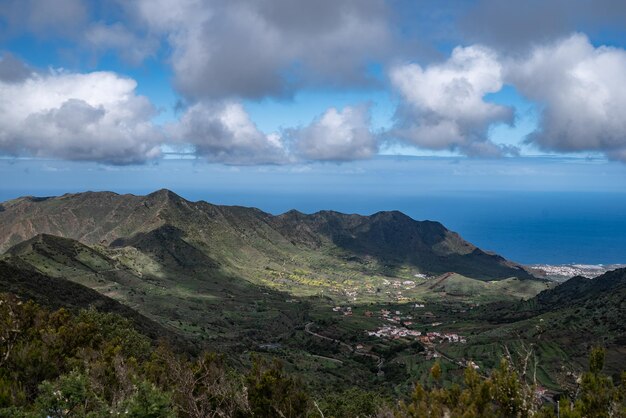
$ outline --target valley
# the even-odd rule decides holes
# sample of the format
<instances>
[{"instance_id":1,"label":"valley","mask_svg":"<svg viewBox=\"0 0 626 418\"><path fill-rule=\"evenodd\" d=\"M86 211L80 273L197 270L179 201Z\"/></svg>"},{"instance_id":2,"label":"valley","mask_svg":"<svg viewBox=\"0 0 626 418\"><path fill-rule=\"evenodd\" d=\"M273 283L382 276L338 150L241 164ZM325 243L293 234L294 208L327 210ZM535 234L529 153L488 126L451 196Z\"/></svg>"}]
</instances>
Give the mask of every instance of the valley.
<instances>
[{"instance_id":1,"label":"valley","mask_svg":"<svg viewBox=\"0 0 626 418\"><path fill-rule=\"evenodd\" d=\"M76 194L50 198L22 198L3 203L0 213L0 270L6 270L1 289L55 308L68 301L31 285L36 276L38 287L73 288L72 292L94 292L110 302L99 304L107 310L128 309L157 338L166 338L190 352L208 350L226 353L234 366L249 367L252 357L280 358L288 372L307 381L314 393L357 387L390 395L406 393L416 381L428 379L428 370L438 361L450 383L460 380L467 365L486 373L508 352L519 353L531 346L536 356L538 379L543 387L556 391L575 385L575 374L582 370L590 344L606 345L608 370L617 372L626 357L624 324L624 271L614 279L614 292L598 307L599 299L589 299L590 290L570 289L566 300L579 302L564 305L558 293L568 288L533 275L533 271L491 253L483 252L437 222L414 220L398 212L382 212L370 216L348 215L328 211L308 215L293 211L275 217L252 208L215 206L204 202L191 202L163 189L146 196L121 195L105 192ZM75 308L93 305L94 296L76 299ZM588 283L604 283L602 276Z\"/></svg>"}]
</instances>

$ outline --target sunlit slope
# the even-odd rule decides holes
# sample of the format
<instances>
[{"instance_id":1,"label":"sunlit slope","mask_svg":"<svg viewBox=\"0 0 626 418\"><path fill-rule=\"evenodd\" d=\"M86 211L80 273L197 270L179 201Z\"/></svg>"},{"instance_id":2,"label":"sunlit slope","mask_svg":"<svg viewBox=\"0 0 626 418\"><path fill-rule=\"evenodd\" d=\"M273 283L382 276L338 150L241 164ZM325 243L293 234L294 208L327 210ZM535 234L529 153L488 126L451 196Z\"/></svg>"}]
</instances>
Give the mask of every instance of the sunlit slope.
<instances>
[{"instance_id":1,"label":"sunlit slope","mask_svg":"<svg viewBox=\"0 0 626 418\"><path fill-rule=\"evenodd\" d=\"M327 211L307 215L294 211L274 216L253 208L211 205L205 202L190 202L167 190L162 190L146 196L120 195L108 192L92 192L49 198L22 198L3 203L0 213L0 249L4 250L36 235L44 233L74 239L86 245L98 245L112 249L129 248L142 248L161 258L161 262L187 268L208 264L223 271L284 290L299 290L305 294L313 285L331 292L334 284L361 280L365 277L388 276L409 279L416 274L439 275L447 271L482 280L498 280L512 277L531 278L530 274L521 267L497 255L484 252L436 222L414 220L399 212L381 212L370 216L350 215ZM173 259L161 250L171 245L187 248L182 259Z\"/></svg>"}]
</instances>

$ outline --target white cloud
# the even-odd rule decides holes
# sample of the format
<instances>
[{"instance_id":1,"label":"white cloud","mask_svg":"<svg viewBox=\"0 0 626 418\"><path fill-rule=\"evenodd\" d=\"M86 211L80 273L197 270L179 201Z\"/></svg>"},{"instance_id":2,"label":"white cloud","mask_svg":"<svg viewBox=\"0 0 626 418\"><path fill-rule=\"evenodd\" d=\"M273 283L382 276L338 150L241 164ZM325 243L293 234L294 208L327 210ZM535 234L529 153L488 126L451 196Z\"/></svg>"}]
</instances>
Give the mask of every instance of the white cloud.
<instances>
[{"instance_id":1,"label":"white cloud","mask_svg":"<svg viewBox=\"0 0 626 418\"><path fill-rule=\"evenodd\" d=\"M320 0L313 2L306 0L216 0L211 2L195 0L143 0L126 5L150 30L164 35L172 48L171 62L175 76L175 86L189 99L255 98L288 95L303 85L361 85L374 82L367 74L367 65L377 59L389 55L392 45L387 6L383 0Z\"/></svg>"},{"instance_id":2,"label":"white cloud","mask_svg":"<svg viewBox=\"0 0 626 418\"><path fill-rule=\"evenodd\" d=\"M139 37L119 22L109 25L100 22L98 23L92 23L84 32L81 40L93 50L103 52L109 50L114 50L118 52L122 58L133 65L137 65L144 61L147 57L153 56L156 52L159 46L159 41L155 38L147 36Z\"/></svg>"},{"instance_id":3,"label":"white cloud","mask_svg":"<svg viewBox=\"0 0 626 418\"><path fill-rule=\"evenodd\" d=\"M369 109L367 106L347 107L340 111L332 107L306 127L288 131L290 136L294 141L295 152L300 156L309 160L319 160L342 161L371 158L377 152L378 148L377 140L370 130L370 122Z\"/></svg>"},{"instance_id":4,"label":"white cloud","mask_svg":"<svg viewBox=\"0 0 626 418\"><path fill-rule=\"evenodd\" d=\"M609 47L594 47L585 35L576 34L557 42L536 47L532 51L529 56L509 63L507 79L523 94L540 105L542 111L538 130L529 136L528 140L542 149L561 152L594 151L603 152L610 158L626 161L626 77L626 50Z\"/></svg>"},{"instance_id":5,"label":"white cloud","mask_svg":"<svg viewBox=\"0 0 626 418\"><path fill-rule=\"evenodd\" d=\"M135 93L136 81L110 72L97 72L82 74L50 71L46 73L34 73L18 82L5 82L0 80L0 151L9 154L59 158L73 160L89 160L117 164L138 163L157 157L160 153L161 134L150 121L156 111L149 100Z\"/></svg>"},{"instance_id":6,"label":"white cloud","mask_svg":"<svg viewBox=\"0 0 626 418\"><path fill-rule=\"evenodd\" d=\"M167 143L193 152L209 161L237 165L260 164L285 164L298 161L297 157L313 160L348 160L371 157L377 150L376 138L369 130L370 119L368 106L347 107L341 111L330 109L305 128L287 130L292 153L278 133L266 134L258 129L240 102L232 101L200 101L188 107L177 121L163 127L154 125L151 121L156 111L147 98L136 94L136 81L110 72L96 72L84 74L55 71L40 72L16 64L14 58L10 57L7 76L0 78L0 154L92 161L111 164L135 164L159 157L163 145ZM6 56L0 62L1 70Z\"/></svg>"},{"instance_id":7,"label":"white cloud","mask_svg":"<svg viewBox=\"0 0 626 418\"><path fill-rule=\"evenodd\" d=\"M204 157L208 160L230 164L279 164L288 162L288 157L279 134L272 134L266 135L257 128L241 104L236 102L216 103L199 102L191 106L182 116L180 121L170 126L168 130L172 137L183 143L194 145L197 155Z\"/></svg>"},{"instance_id":8,"label":"white cloud","mask_svg":"<svg viewBox=\"0 0 626 418\"><path fill-rule=\"evenodd\" d=\"M29 31L37 36L44 38L51 35L75 36L85 24L88 18L88 8L84 0L3 0L0 4L0 21L4 20L4 29L9 33L19 33L25 31Z\"/></svg>"},{"instance_id":9,"label":"white cloud","mask_svg":"<svg viewBox=\"0 0 626 418\"><path fill-rule=\"evenodd\" d=\"M0 56L0 82L12 83L13 82L20 82L27 78L32 74L33 70L28 67L27 65L10 53L5 53Z\"/></svg>"},{"instance_id":10,"label":"white cloud","mask_svg":"<svg viewBox=\"0 0 626 418\"><path fill-rule=\"evenodd\" d=\"M401 97L401 103L396 114L396 123L390 134L423 148L438 150L448 149L457 150L468 155L485 156L497 156L509 152L510 148L497 145L489 141L487 137L489 126L497 122L512 123L513 112L511 108L484 101L485 94L498 92L503 87L503 68L495 52L487 48L477 45L468 47L458 47L454 49L449 59L443 63L433 64L424 68L417 64L400 65L391 69L390 76L393 87L398 91Z\"/></svg>"}]
</instances>

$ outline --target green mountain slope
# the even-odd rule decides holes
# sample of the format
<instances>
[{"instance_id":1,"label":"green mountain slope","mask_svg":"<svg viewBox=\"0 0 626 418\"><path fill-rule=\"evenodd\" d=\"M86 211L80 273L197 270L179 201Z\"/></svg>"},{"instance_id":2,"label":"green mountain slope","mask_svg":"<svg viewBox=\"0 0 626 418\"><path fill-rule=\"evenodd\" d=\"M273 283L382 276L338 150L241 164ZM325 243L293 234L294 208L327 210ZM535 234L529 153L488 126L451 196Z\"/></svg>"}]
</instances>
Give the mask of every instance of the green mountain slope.
<instances>
[{"instance_id":1,"label":"green mountain slope","mask_svg":"<svg viewBox=\"0 0 626 418\"><path fill-rule=\"evenodd\" d=\"M618 269L593 279L575 277L554 288L544 291L529 300L513 304L507 303L491 304L475 312L474 318L490 323L471 339L467 346L451 348L447 353L455 357L470 358L492 367L492 360L505 353L504 346L508 346L511 351L520 350L522 346L534 348L539 360L539 372L544 383L556 387L576 387L575 375L586 368L586 357L592 346L604 346L607 350L607 372L620 373L626 360L626 269Z\"/></svg>"},{"instance_id":2,"label":"green mountain slope","mask_svg":"<svg viewBox=\"0 0 626 418\"><path fill-rule=\"evenodd\" d=\"M300 288L303 295L317 284L313 294L332 291L335 285L351 281L357 276L393 276L409 278L418 273L435 275L447 272L455 272L471 278L489 280L513 277L531 278L530 274L520 266L495 255L484 252L436 222L414 220L398 212L381 212L371 216L347 215L328 211L307 215L292 211L276 217L253 208L218 206L202 202L190 202L165 189L146 196L120 195L108 192L90 192L50 198L21 198L4 203L0 218L0 250L6 250L11 246L42 233L74 239L84 244L118 247L150 247L153 254L159 248L174 245L159 256L186 267L208 264L255 282L287 290ZM170 249L179 252L184 258L173 259ZM164 245L155 242L164 239L169 241Z\"/></svg>"},{"instance_id":3,"label":"green mountain slope","mask_svg":"<svg viewBox=\"0 0 626 418\"><path fill-rule=\"evenodd\" d=\"M92 307L103 312L115 313L131 321L138 330L155 341L160 340L167 340L171 345L179 350L195 351L193 345L183 338L172 328L165 327L150 319L125 305L105 296L94 290L71 281L56 277L49 276L33 271L13 257L0 261L0 291L16 295L26 300L32 300L39 304L55 309L62 308L73 310Z\"/></svg>"},{"instance_id":4,"label":"green mountain slope","mask_svg":"<svg viewBox=\"0 0 626 418\"><path fill-rule=\"evenodd\" d=\"M434 279L422 282L417 287L423 289L425 294L429 293L442 295L449 298L454 297L464 299L471 298L472 301L484 302L498 300L515 300L532 298L540 292L550 288L555 284L551 282L538 280L527 280L515 278L493 281L485 281L472 279L455 273L449 273L440 276Z\"/></svg>"},{"instance_id":5,"label":"green mountain slope","mask_svg":"<svg viewBox=\"0 0 626 418\"><path fill-rule=\"evenodd\" d=\"M530 278L530 274L518 265L508 262L502 257L485 252L464 240L457 234L448 230L439 222L425 221L417 222L399 211L379 212L371 216L348 215L330 211L323 211L308 216L295 211L291 211L271 219L276 228L294 244L310 248L318 248L326 238L339 248L360 257L372 257L387 265L396 266L410 265L419 268L422 272L434 274L449 272L456 272L472 278L500 278L515 277Z\"/></svg>"},{"instance_id":6,"label":"green mountain slope","mask_svg":"<svg viewBox=\"0 0 626 418\"><path fill-rule=\"evenodd\" d=\"M1 258L6 268L23 274L16 274L18 282L34 277L37 281L36 287L45 295L47 287L52 287L51 299L58 299L56 284L61 283L90 288L108 300L114 300L176 332L187 340L216 349L236 346L247 347L272 340L306 323L306 303L298 300L288 301L289 296L254 284L218 270L202 253L195 254L185 242L177 239L179 232L167 227L162 227L133 239L134 247L109 248L101 246L89 247L74 240L45 234L38 235L9 249ZM55 306L62 306L67 301L62 297Z\"/></svg>"},{"instance_id":7,"label":"green mountain slope","mask_svg":"<svg viewBox=\"0 0 626 418\"><path fill-rule=\"evenodd\" d=\"M574 277L568 280L559 286L553 289L542 292L527 303L537 309L552 310L584 304L591 302L597 303L606 299L624 304L621 308L626 309L626 269L617 269L606 273L594 279L590 279L579 276Z\"/></svg>"}]
</instances>

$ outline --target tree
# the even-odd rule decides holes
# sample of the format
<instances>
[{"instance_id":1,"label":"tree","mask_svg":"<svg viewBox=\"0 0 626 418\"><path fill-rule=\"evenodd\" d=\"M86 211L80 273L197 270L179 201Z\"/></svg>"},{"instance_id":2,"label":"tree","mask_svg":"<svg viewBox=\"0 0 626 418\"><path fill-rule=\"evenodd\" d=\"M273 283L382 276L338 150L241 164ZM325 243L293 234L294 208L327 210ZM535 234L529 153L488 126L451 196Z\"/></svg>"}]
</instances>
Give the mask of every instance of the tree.
<instances>
[{"instance_id":1,"label":"tree","mask_svg":"<svg viewBox=\"0 0 626 418\"><path fill-rule=\"evenodd\" d=\"M466 368L463 388L455 385L447 388L425 388L418 383L415 387L410 402L400 402L396 408L379 410L379 418L432 417L462 417L466 418L483 417L518 417L555 418L558 411L551 405L547 404L542 407L533 382L528 382L523 372L528 364L524 359L530 359L526 352L521 358L520 364L514 365L509 359L510 355L502 359L498 368L493 371L489 377L483 378L471 367ZM583 418L626 417L626 373L623 374L621 386L615 387L610 377L601 374L604 362L604 349L595 349L591 350L589 371L581 376L578 392L574 399L562 398L558 405L560 418Z\"/></svg>"},{"instance_id":2,"label":"tree","mask_svg":"<svg viewBox=\"0 0 626 418\"><path fill-rule=\"evenodd\" d=\"M305 417L312 409L312 402L307 394L303 389L303 385L285 374L281 363L277 359L269 363L255 356L252 368L246 379L246 384L248 391L248 398L252 415L256 417L279 417L288 418Z\"/></svg>"},{"instance_id":3,"label":"tree","mask_svg":"<svg viewBox=\"0 0 626 418\"><path fill-rule=\"evenodd\" d=\"M91 389L86 375L76 369L67 375L62 376L54 382L46 381L41 384L39 390L39 394L35 402L35 411L36 415L54 418L94 416L107 414L104 403Z\"/></svg>"}]
</instances>

